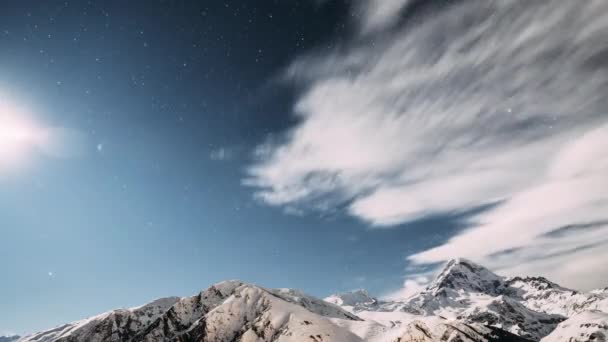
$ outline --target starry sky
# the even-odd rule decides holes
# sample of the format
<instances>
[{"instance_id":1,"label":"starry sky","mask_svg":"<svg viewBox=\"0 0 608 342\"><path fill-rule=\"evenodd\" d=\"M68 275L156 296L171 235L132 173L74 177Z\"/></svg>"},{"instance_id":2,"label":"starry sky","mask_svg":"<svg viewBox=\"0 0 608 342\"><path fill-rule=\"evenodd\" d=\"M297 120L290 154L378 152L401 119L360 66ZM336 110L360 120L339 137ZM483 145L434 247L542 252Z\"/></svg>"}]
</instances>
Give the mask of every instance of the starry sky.
<instances>
[{"instance_id":1,"label":"starry sky","mask_svg":"<svg viewBox=\"0 0 608 342\"><path fill-rule=\"evenodd\" d=\"M3 1L0 17L0 88L3 100L28 110L38 121L79 132L77 157L53 158L34 152L28 166L0 178L0 230L3 242L0 251L0 268L4 273L0 288L0 307L12 309L0 312L0 332L23 332L46 328L117 307L138 305L161 296L190 295L218 281L235 278L273 287L296 287L320 296L340 290L365 287L381 292L401 286L404 250L418 244L404 231L369 232L362 223L336 215L289 215L255 201L252 190L241 184L256 145L293 124L295 119L289 113L294 90L280 84L280 73L296 55L313 48L331 48L331 36L340 35L347 25L345 5L279 1L156 2L134 1L125 6L122 2L46 1ZM441 220L433 219L425 230L441 232Z\"/></svg>"},{"instance_id":2,"label":"starry sky","mask_svg":"<svg viewBox=\"0 0 608 342\"><path fill-rule=\"evenodd\" d=\"M442 261L462 255L483 262L498 271L537 274L562 260L608 260L604 249L607 225L605 179L596 175L606 170L606 68L605 3L589 1L568 24L569 35L555 31L571 11L567 1L556 1L554 8L514 1L482 5L476 1L284 1L63 1L3 0L0 5L0 122L0 266L0 333L27 333L120 307L136 306L159 297L191 295L218 281L235 278L269 287L293 287L318 296L364 287L377 295L400 295L423 284ZM506 223L532 233L506 243L471 249L492 235L515 236ZM550 205L530 218L519 209L557 196L571 200ZM565 281L584 273L548 273ZM594 281L566 284L579 289L600 285ZM526 27L533 37L519 40L490 31L522 37ZM496 47L493 40L514 42ZM538 256L540 244L550 254ZM542 12L549 20L536 25ZM575 227L580 241L570 238ZM598 272L594 263L586 272ZM558 167L577 164L580 169Z\"/></svg>"}]
</instances>

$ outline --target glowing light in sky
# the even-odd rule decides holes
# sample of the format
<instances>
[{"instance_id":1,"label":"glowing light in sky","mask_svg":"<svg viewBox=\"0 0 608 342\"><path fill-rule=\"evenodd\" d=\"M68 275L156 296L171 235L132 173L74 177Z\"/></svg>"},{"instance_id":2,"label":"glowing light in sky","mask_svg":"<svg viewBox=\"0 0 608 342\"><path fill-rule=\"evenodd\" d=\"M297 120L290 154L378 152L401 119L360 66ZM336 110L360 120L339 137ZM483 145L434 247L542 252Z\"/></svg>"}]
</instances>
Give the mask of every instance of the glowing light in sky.
<instances>
[{"instance_id":1,"label":"glowing light in sky","mask_svg":"<svg viewBox=\"0 0 608 342\"><path fill-rule=\"evenodd\" d=\"M49 131L34 120L24 111L15 106L13 106L0 99L0 171L9 167L15 166L21 163L36 149L42 148L49 143L50 136Z\"/></svg>"}]
</instances>

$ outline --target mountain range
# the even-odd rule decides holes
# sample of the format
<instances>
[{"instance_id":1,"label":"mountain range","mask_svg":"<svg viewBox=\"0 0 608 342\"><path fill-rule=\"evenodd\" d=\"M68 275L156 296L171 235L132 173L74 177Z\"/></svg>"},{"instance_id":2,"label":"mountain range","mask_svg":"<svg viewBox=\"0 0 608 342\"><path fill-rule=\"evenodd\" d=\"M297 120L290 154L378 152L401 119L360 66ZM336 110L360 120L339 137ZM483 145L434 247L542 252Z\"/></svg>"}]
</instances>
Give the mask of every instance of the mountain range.
<instances>
[{"instance_id":1,"label":"mountain range","mask_svg":"<svg viewBox=\"0 0 608 342\"><path fill-rule=\"evenodd\" d=\"M322 300L292 289L269 289L235 280L218 283L191 297L166 297L136 308L119 309L22 337L0 337L0 342L119 342L166 341L185 342L205 341L220 342L297 342L355 342L360 341L383 342L436 341L471 342L508 341L581 341L606 342L608 334L608 288L584 293L562 287L542 277L502 277L466 259L455 259L448 262L440 273L425 289L410 297L399 300L383 300L373 297L363 290L332 295Z\"/></svg>"}]
</instances>

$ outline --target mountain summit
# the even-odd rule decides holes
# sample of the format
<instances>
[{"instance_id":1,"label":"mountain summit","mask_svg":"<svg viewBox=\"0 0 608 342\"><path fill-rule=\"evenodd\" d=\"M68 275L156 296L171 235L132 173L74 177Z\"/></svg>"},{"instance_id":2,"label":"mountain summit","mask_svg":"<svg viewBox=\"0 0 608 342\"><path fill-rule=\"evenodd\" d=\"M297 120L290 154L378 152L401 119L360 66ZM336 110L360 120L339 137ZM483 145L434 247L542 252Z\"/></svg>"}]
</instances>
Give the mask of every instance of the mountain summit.
<instances>
[{"instance_id":1,"label":"mountain summit","mask_svg":"<svg viewBox=\"0 0 608 342\"><path fill-rule=\"evenodd\" d=\"M292 289L269 289L235 280L218 283L191 297L167 297L136 308L115 310L16 339L20 342L141 342L164 341L187 342L333 342L350 342L369 341L373 342L444 341L479 342L500 341L540 341L546 342L569 341L605 341L608 334L608 293L606 289L583 293L567 289L540 277L502 277L466 259L450 260L428 288L411 297L400 301L385 301L372 297L365 289L333 295L321 300ZM15 341L15 337L6 339L0 341Z\"/></svg>"},{"instance_id":2,"label":"mountain summit","mask_svg":"<svg viewBox=\"0 0 608 342\"><path fill-rule=\"evenodd\" d=\"M443 270L430 285L427 290L437 294L447 289L458 291L460 290L492 294L497 294L504 289L503 279L489 270L464 258L451 259L446 265Z\"/></svg>"}]
</instances>

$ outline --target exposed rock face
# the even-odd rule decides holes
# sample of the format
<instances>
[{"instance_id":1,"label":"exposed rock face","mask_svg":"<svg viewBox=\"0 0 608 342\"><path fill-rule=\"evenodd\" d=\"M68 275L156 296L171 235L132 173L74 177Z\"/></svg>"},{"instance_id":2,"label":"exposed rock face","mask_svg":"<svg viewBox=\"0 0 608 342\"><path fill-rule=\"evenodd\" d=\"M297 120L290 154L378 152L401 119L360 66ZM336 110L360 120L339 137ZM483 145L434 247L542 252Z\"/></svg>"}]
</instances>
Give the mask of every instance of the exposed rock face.
<instances>
[{"instance_id":1,"label":"exposed rock face","mask_svg":"<svg viewBox=\"0 0 608 342\"><path fill-rule=\"evenodd\" d=\"M457 320L468 323L479 323L499 328L532 340L538 340L552 331L566 316L534 310L522 299L526 292L512 288L508 280L495 274L487 269L466 259L454 259L447 263L443 270L427 288L403 303L401 310L416 312L422 315L430 316L434 315ZM513 297L509 294L519 294Z\"/></svg>"},{"instance_id":2,"label":"exposed rock face","mask_svg":"<svg viewBox=\"0 0 608 342\"><path fill-rule=\"evenodd\" d=\"M406 330L401 337L397 338L397 341L422 341L426 342L441 341L506 341L520 342L529 341L524 338L518 336L493 327L478 325L472 325L459 322L446 323L442 323L431 325L425 322L416 320L408 324Z\"/></svg>"},{"instance_id":3,"label":"exposed rock face","mask_svg":"<svg viewBox=\"0 0 608 342\"><path fill-rule=\"evenodd\" d=\"M128 340L144 329L164 314L169 308L180 300L177 296L158 300L140 307L129 309L119 309L86 319L79 321L63 325L53 329L21 338L19 342L47 342L62 341L66 342L79 341L123 341Z\"/></svg>"},{"instance_id":4,"label":"exposed rock face","mask_svg":"<svg viewBox=\"0 0 608 342\"><path fill-rule=\"evenodd\" d=\"M361 341L356 335L333 324L329 319L356 320L360 319L336 306L292 290L269 290L237 281L227 281L215 285L192 297L163 299L139 308L114 311L23 338L19 342L78 342L82 341L101 342L127 341L131 342L174 341L243 341L269 342L274 341Z\"/></svg>"},{"instance_id":5,"label":"exposed rock face","mask_svg":"<svg viewBox=\"0 0 608 342\"><path fill-rule=\"evenodd\" d=\"M455 259L448 262L441 273L424 290L409 298L401 301L383 301L358 295L341 294L332 296L327 299L362 317L375 316L383 312L401 312L430 317L436 316L469 324L475 323L503 330L530 340L538 340L550 334L558 325L569 317L590 310L608 311L608 291L605 289L584 293L564 288L542 277L519 277L507 278L499 276L483 267L465 259Z\"/></svg>"},{"instance_id":6,"label":"exposed rock face","mask_svg":"<svg viewBox=\"0 0 608 342\"><path fill-rule=\"evenodd\" d=\"M574 342L603 342L608 341L608 313L599 311L587 311L575 315L563 322L559 324L557 328L549 335L542 339L542 342L559 342L563 341Z\"/></svg>"},{"instance_id":7,"label":"exposed rock face","mask_svg":"<svg viewBox=\"0 0 608 342\"><path fill-rule=\"evenodd\" d=\"M447 263L444 269L436 278L434 282L430 284L427 291L437 295L449 290L457 291L462 290L475 293L483 293L491 295L498 295L503 292L505 286L502 278L487 269L468 260L460 258L451 260Z\"/></svg>"}]
</instances>

